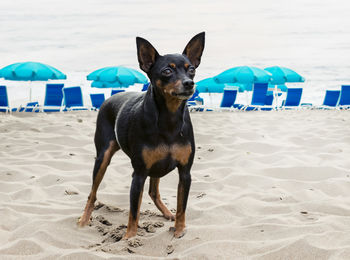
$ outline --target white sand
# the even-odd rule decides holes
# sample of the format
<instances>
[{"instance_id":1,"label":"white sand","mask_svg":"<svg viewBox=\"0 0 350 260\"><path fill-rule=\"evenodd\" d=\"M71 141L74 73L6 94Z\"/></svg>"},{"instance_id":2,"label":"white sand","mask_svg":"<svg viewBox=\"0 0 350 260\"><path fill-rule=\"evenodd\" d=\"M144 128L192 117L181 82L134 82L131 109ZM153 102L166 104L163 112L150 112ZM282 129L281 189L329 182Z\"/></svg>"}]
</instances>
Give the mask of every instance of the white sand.
<instances>
[{"instance_id":1,"label":"white sand","mask_svg":"<svg viewBox=\"0 0 350 260\"><path fill-rule=\"evenodd\" d=\"M109 259L151 257L164 257L186 259L246 259L350 259L350 113L346 111L309 111L193 113L192 117L195 133L197 150L192 173L193 179L187 211L187 233L182 239L174 239L168 230L173 223L162 218L148 196L148 182L145 188L141 209L140 232L135 240L115 242L127 223L129 204L128 200L132 169L128 158L121 151L115 155L98 192L98 200L105 205L94 211L92 225L84 228L78 228L75 223L84 208L91 183L91 176L95 153L93 141L95 126L96 112L85 112L47 115L41 114L0 115L0 259ZM177 173L174 171L162 179L160 186L161 196L171 209L176 208Z\"/></svg>"}]
</instances>

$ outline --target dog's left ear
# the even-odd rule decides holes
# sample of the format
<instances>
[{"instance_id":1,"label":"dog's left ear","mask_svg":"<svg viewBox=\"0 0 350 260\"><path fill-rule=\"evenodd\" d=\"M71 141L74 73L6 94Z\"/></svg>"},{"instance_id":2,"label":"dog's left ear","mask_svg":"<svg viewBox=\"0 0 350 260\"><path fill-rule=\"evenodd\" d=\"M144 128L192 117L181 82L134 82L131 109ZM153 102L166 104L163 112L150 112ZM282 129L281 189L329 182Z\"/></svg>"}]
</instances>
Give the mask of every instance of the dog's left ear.
<instances>
[{"instance_id":1,"label":"dog's left ear","mask_svg":"<svg viewBox=\"0 0 350 260\"><path fill-rule=\"evenodd\" d=\"M193 37L189 42L185 48L183 52L183 55L187 56L192 64L196 68L199 66L201 59L202 54L204 49L205 41L205 32L201 32Z\"/></svg>"}]
</instances>

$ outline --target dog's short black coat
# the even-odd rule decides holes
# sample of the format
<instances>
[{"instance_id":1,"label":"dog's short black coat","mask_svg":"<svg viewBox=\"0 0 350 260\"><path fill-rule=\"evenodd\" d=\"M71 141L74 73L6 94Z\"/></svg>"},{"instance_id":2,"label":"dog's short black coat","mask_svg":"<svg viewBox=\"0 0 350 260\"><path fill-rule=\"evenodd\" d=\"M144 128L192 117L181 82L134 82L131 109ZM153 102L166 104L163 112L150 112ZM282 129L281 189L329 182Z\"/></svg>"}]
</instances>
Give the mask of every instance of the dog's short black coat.
<instances>
[{"instance_id":1,"label":"dog's short black coat","mask_svg":"<svg viewBox=\"0 0 350 260\"><path fill-rule=\"evenodd\" d=\"M190 170L194 159L195 147L193 131L189 113L186 102L194 92L194 82L195 68L199 66L204 46L204 32L193 37L186 47L182 54L170 54L161 56L151 44L144 39L137 37L137 51L140 68L147 73L151 83L146 93L129 92L119 93L106 100L101 107L97 117L95 137L95 143L97 155L93 172L93 186L83 215L79 221L79 225L84 227L89 221L96 198L96 192L113 155L117 150L122 149L130 158L134 171L132 175L132 181L130 193L130 208L128 228L124 238L128 238L136 235L144 182L149 175L150 183L149 193L158 208L166 218L175 220L175 236L180 237L184 234L185 222L185 213L191 181ZM178 167L179 177L176 218L175 218L161 201L158 187L160 178Z\"/></svg>"}]
</instances>

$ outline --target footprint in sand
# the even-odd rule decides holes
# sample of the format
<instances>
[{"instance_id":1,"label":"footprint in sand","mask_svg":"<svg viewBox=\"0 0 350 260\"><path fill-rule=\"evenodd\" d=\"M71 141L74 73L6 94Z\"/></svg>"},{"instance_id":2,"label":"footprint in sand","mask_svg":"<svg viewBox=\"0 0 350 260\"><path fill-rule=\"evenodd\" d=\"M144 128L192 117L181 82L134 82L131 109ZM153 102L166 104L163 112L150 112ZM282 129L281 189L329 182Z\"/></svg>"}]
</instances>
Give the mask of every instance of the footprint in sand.
<instances>
[{"instance_id":1,"label":"footprint in sand","mask_svg":"<svg viewBox=\"0 0 350 260\"><path fill-rule=\"evenodd\" d=\"M133 238L128 240L128 245L135 248L138 247L142 246L143 244L143 242L138 238Z\"/></svg>"},{"instance_id":2,"label":"footprint in sand","mask_svg":"<svg viewBox=\"0 0 350 260\"><path fill-rule=\"evenodd\" d=\"M96 220L100 222L100 223L108 226L112 226L112 223L111 223L101 215L100 215L96 217Z\"/></svg>"},{"instance_id":3,"label":"footprint in sand","mask_svg":"<svg viewBox=\"0 0 350 260\"><path fill-rule=\"evenodd\" d=\"M164 227L164 222L160 221L150 221L150 218L157 218L157 213L148 210L139 213L144 220L143 223L141 218L136 237L129 239L126 241L122 240L123 237L127 230L127 226L123 224L121 225L114 225L107 219L102 215L98 215L91 220L90 226L95 227L97 231L101 234L102 240L100 243L93 244L88 247L97 251L113 252L117 253L122 251L126 251L131 254L134 253L134 248L142 247L144 243L141 237L147 237L152 236L152 234L156 233L157 229ZM113 212L122 212L126 211L112 206L108 206L100 202L95 206L95 210L101 213L104 211ZM171 254L173 250L167 250L168 254Z\"/></svg>"},{"instance_id":4,"label":"footprint in sand","mask_svg":"<svg viewBox=\"0 0 350 260\"><path fill-rule=\"evenodd\" d=\"M79 193L75 191L67 190L65 190L65 195L78 195Z\"/></svg>"},{"instance_id":5,"label":"footprint in sand","mask_svg":"<svg viewBox=\"0 0 350 260\"><path fill-rule=\"evenodd\" d=\"M173 245L168 245L166 249L166 251L168 255L172 253L173 253L174 249Z\"/></svg>"},{"instance_id":6,"label":"footprint in sand","mask_svg":"<svg viewBox=\"0 0 350 260\"><path fill-rule=\"evenodd\" d=\"M147 221L148 222L143 222L141 226L142 229L146 230L146 232L150 233L154 233L156 232L156 228L159 228L164 226L164 223L159 221L160 222L153 222L155 223L151 222Z\"/></svg>"}]
</instances>

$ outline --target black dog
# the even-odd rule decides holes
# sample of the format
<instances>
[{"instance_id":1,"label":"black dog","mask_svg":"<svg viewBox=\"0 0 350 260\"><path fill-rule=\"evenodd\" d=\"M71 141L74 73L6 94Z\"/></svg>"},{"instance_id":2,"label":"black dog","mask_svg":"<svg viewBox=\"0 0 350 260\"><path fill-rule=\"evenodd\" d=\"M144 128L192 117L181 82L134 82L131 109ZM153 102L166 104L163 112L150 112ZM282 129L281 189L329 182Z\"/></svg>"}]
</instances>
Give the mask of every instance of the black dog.
<instances>
[{"instance_id":1,"label":"black dog","mask_svg":"<svg viewBox=\"0 0 350 260\"><path fill-rule=\"evenodd\" d=\"M132 175L132 181L130 193L130 208L128 225L124 239L136 236L140 209L145 179L150 176L149 194L157 207L167 219L175 220L175 237L180 237L184 235L185 221L185 211L191 183L191 177L190 172L194 157L195 149L193 130L186 102L194 94L194 81L195 70L199 65L204 47L205 33L203 32L192 38L185 48L182 55L178 54L159 55L155 48L146 39L136 37L138 59L140 67L149 77L151 84L146 93L127 92L114 95L103 103L98 114L95 136L95 143L97 154L93 172L93 185L83 214L79 221L79 225L84 226L89 222L96 198L96 192L114 153L121 148L130 158L134 171ZM161 201L159 191L159 182L161 177L172 171L176 167L178 168L179 176L176 218L171 213Z\"/></svg>"}]
</instances>

